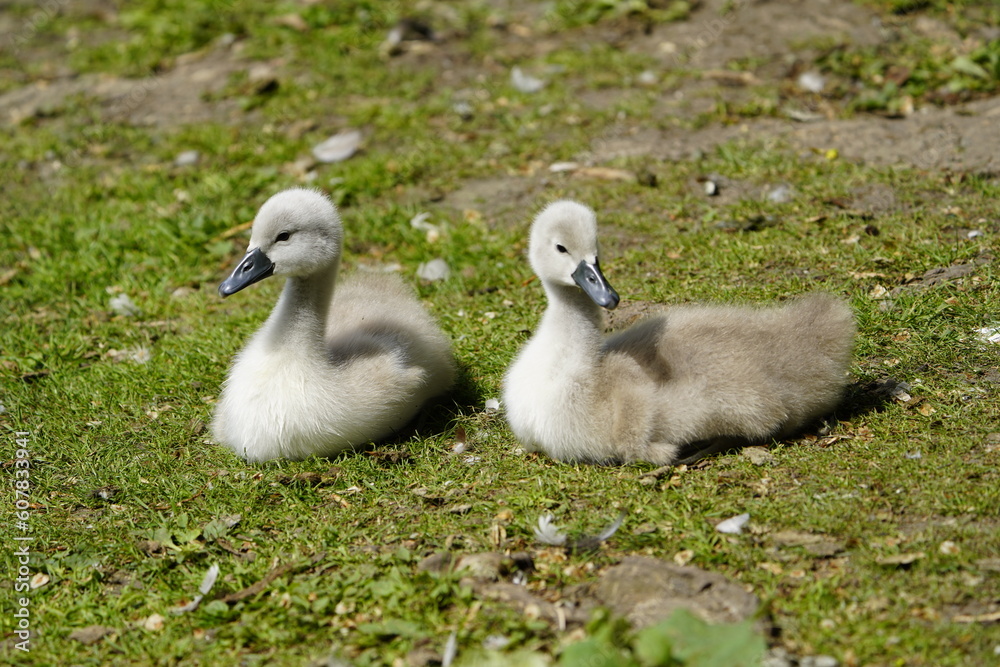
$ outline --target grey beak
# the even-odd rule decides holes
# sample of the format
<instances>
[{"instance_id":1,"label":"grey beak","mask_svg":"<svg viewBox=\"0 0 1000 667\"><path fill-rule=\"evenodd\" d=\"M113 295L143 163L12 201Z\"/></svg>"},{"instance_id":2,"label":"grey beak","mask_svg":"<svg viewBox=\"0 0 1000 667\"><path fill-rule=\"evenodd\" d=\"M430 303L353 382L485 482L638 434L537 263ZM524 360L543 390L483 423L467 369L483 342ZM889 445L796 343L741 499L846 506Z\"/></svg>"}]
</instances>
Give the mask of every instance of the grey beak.
<instances>
[{"instance_id":1,"label":"grey beak","mask_svg":"<svg viewBox=\"0 0 1000 667\"><path fill-rule=\"evenodd\" d=\"M274 264L259 248L255 248L244 257L228 278L219 285L218 292L223 298L235 293L252 284L272 275L274 270Z\"/></svg>"},{"instance_id":2,"label":"grey beak","mask_svg":"<svg viewBox=\"0 0 1000 667\"><path fill-rule=\"evenodd\" d=\"M608 282L601 271L597 259L592 265L585 260L580 262L577 268L572 275L574 280L592 300L600 306L612 311L618 304L620 299L617 293Z\"/></svg>"}]
</instances>

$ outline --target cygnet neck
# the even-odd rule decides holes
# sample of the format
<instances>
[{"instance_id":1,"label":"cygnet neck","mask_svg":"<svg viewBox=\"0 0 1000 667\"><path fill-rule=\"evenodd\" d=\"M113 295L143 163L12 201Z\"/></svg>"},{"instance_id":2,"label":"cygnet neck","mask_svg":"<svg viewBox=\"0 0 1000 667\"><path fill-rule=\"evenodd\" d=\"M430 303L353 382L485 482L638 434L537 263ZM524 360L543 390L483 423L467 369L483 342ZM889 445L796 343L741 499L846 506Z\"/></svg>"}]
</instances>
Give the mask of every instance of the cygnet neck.
<instances>
[{"instance_id":1,"label":"cygnet neck","mask_svg":"<svg viewBox=\"0 0 1000 667\"><path fill-rule=\"evenodd\" d=\"M281 295L265 326L272 344L276 346L288 347L292 346L302 350L322 350L329 311L339 267L339 262L335 262L327 268L306 276L291 276L287 278Z\"/></svg>"},{"instance_id":2,"label":"cygnet neck","mask_svg":"<svg viewBox=\"0 0 1000 667\"><path fill-rule=\"evenodd\" d=\"M589 355L601 346L602 338L601 334L602 316L600 307L577 286L568 286L545 283L544 287L549 301L540 326L555 332L570 342L572 347L584 354Z\"/></svg>"}]
</instances>

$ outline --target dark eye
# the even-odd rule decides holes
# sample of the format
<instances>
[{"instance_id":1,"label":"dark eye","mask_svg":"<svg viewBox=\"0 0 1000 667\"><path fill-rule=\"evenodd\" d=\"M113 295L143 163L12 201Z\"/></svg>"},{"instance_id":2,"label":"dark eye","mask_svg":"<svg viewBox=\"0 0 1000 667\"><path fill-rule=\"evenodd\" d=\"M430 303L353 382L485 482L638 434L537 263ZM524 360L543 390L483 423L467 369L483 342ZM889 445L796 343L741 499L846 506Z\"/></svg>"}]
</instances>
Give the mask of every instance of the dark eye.
<instances>
[{"instance_id":1,"label":"dark eye","mask_svg":"<svg viewBox=\"0 0 1000 667\"><path fill-rule=\"evenodd\" d=\"M287 241L290 237L290 233L286 231L282 231L284 232L279 233L276 238L276 242L278 242Z\"/></svg>"},{"instance_id":2,"label":"dark eye","mask_svg":"<svg viewBox=\"0 0 1000 667\"><path fill-rule=\"evenodd\" d=\"M562 245L557 243L556 247L557 251L561 253L566 253L569 251Z\"/></svg>"}]
</instances>

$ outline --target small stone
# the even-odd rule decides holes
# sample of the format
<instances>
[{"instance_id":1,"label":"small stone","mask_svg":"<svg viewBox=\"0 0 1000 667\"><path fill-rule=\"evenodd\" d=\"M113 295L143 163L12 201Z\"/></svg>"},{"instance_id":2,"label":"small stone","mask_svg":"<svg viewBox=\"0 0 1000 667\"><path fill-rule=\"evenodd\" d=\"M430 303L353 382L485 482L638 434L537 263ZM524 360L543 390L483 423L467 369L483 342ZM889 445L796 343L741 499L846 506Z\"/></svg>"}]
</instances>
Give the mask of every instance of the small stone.
<instances>
[{"instance_id":1,"label":"small stone","mask_svg":"<svg viewBox=\"0 0 1000 667\"><path fill-rule=\"evenodd\" d=\"M814 93L818 93L822 92L825 86L825 78L817 72L809 71L801 74L798 78L797 82L800 88L808 92Z\"/></svg>"},{"instance_id":2,"label":"small stone","mask_svg":"<svg viewBox=\"0 0 1000 667\"><path fill-rule=\"evenodd\" d=\"M771 454L767 448L756 446L744 448L741 452L742 456L748 459L754 466L769 466L777 463L776 458Z\"/></svg>"},{"instance_id":3,"label":"small stone","mask_svg":"<svg viewBox=\"0 0 1000 667\"><path fill-rule=\"evenodd\" d=\"M725 520L716 525L716 531L727 534L740 534L743 528L750 519L749 513L744 513Z\"/></svg>"},{"instance_id":4,"label":"small stone","mask_svg":"<svg viewBox=\"0 0 1000 667\"><path fill-rule=\"evenodd\" d=\"M689 549L678 551L673 557L673 561L680 566L685 566L689 564L695 555L694 551Z\"/></svg>"},{"instance_id":5,"label":"small stone","mask_svg":"<svg viewBox=\"0 0 1000 667\"><path fill-rule=\"evenodd\" d=\"M143 628L148 631L158 631L163 629L164 625L164 618L161 614L153 613L143 621Z\"/></svg>"},{"instance_id":6,"label":"small stone","mask_svg":"<svg viewBox=\"0 0 1000 667\"><path fill-rule=\"evenodd\" d=\"M474 115L474 108L469 102L463 101L459 101L452 104L452 109L462 120L470 120Z\"/></svg>"},{"instance_id":7,"label":"small stone","mask_svg":"<svg viewBox=\"0 0 1000 667\"><path fill-rule=\"evenodd\" d=\"M768 201L773 203L782 204L791 201L794 195L794 191L788 185L779 185L768 193L767 196Z\"/></svg>"},{"instance_id":8,"label":"small stone","mask_svg":"<svg viewBox=\"0 0 1000 667\"><path fill-rule=\"evenodd\" d=\"M734 623L753 617L759 606L757 598L746 591L740 583L728 580L722 575L690 566L680 566L648 557L627 556L617 565L610 567L601 577L594 588L595 597L614 612L624 616L638 629L654 625L668 618L679 608L684 608L710 623Z\"/></svg>"},{"instance_id":9,"label":"small stone","mask_svg":"<svg viewBox=\"0 0 1000 667\"><path fill-rule=\"evenodd\" d=\"M420 264L417 271L417 276L423 280L432 282L444 280L448 278L450 274L450 268L445 259L437 258L428 262Z\"/></svg>"},{"instance_id":10,"label":"small stone","mask_svg":"<svg viewBox=\"0 0 1000 667\"><path fill-rule=\"evenodd\" d=\"M500 573L503 562L503 555L493 552L487 552L476 554L467 554L460 557L457 561L455 567L455 571L466 570L468 575L476 579L490 580L494 581L500 578Z\"/></svg>"},{"instance_id":11,"label":"small stone","mask_svg":"<svg viewBox=\"0 0 1000 667\"><path fill-rule=\"evenodd\" d=\"M645 70L639 74L637 78L637 82L641 85L647 86L651 86L656 84L658 80L656 73L650 70Z\"/></svg>"},{"instance_id":12,"label":"small stone","mask_svg":"<svg viewBox=\"0 0 1000 667\"><path fill-rule=\"evenodd\" d=\"M519 67L515 66L511 71L511 83L517 90L523 93L534 93L543 89L545 85L545 81L531 76L524 73Z\"/></svg>"},{"instance_id":13,"label":"small stone","mask_svg":"<svg viewBox=\"0 0 1000 667\"><path fill-rule=\"evenodd\" d=\"M794 667L794 663L785 649L781 647L774 647L768 651L763 660L761 667Z\"/></svg>"},{"instance_id":14,"label":"small stone","mask_svg":"<svg viewBox=\"0 0 1000 667\"><path fill-rule=\"evenodd\" d=\"M444 572L449 570L453 562L453 556L448 552L438 552L427 557L417 565L417 571L434 572Z\"/></svg>"},{"instance_id":15,"label":"small stone","mask_svg":"<svg viewBox=\"0 0 1000 667\"><path fill-rule=\"evenodd\" d=\"M806 656L799 659L799 667L839 667L839 661L831 656L823 655L816 656Z\"/></svg>"},{"instance_id":16,"label":"small stone","mask_svg":"<svg viewBox=\"0 0 1000 667\"><path fill-rule=\"evenodd\" d=\"M200 158L200 152L196 150L188 150L177 155L174 161L174 165L177 167L184 167L196 165Z\"/></svg>"},{"instance_id":17,"label":"small stone","mask_svg":"<svg viewBox=\"0 0 1000 667\"><path fill-rule=\"evenodd\" d=\"M719 190L718 186L716 182L712 180L706 180L704 183L704 190L706 195L711 197L719 195Z\"/></svg>"},{"instance_id":18,"label":"small stone","mask_svg":"<svg viewBox=\"0 0 1000 667\"><path fill-rule=\"evenodd\" d=\"M274 70L269 64L259 63L250 67L247 72L247 80L251 87L253 95L261 95L271 93L278 89L280 84Z\"/></svg>"}]
</instances>

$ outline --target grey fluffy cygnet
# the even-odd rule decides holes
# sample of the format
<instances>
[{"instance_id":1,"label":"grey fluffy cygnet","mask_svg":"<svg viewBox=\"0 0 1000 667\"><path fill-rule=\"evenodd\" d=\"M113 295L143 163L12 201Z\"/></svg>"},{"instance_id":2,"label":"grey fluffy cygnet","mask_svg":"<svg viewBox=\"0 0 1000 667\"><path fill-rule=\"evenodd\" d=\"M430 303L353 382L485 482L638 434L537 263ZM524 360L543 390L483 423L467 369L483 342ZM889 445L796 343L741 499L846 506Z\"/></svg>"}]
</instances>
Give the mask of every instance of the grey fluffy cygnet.
<instances>
[{"instance_id":1,"label":"grey fluffy cygnet","mask_svg":"<svg viewBox=\"0 0 1000 667\"><path fill-rule=\"evenodd\" d=\"M620 298L602 274L598 261L597 223L593 211L577 202L558 201L545 208L532 223L529 258L549 301L540 323L505 375L503 394L506 416L512 430L527 451L540 451L558 460L597 463L643 461L665 465L742 445L786 437L835 409L847 383L855 332L853 313L842 300L821 292L797 298L785 305L761 308L717 305L671 307L605 339L600 308L614 309Z\"/></svg>"},{"instance_id":2,"label":"grey fluffy cygnet","mask_svg":"<svg viewBox=\"0 0 1000 667\"><path fill-rule=\"evenodd\" d=\"M425 402L451 388L456 374L450 342L410 289L398 276L386 274L359 274L338 282L343 232L339 214L328 198L315 190L293 189L274 194L261 208L254 221L248 253L218 290L225 297L271 275L286 277L285 287L269 318L234 359L217 405L211 429L215 439L248 461L333 455L343 450L391 436L409 422Z\"/></svg>"}]
</instances>

